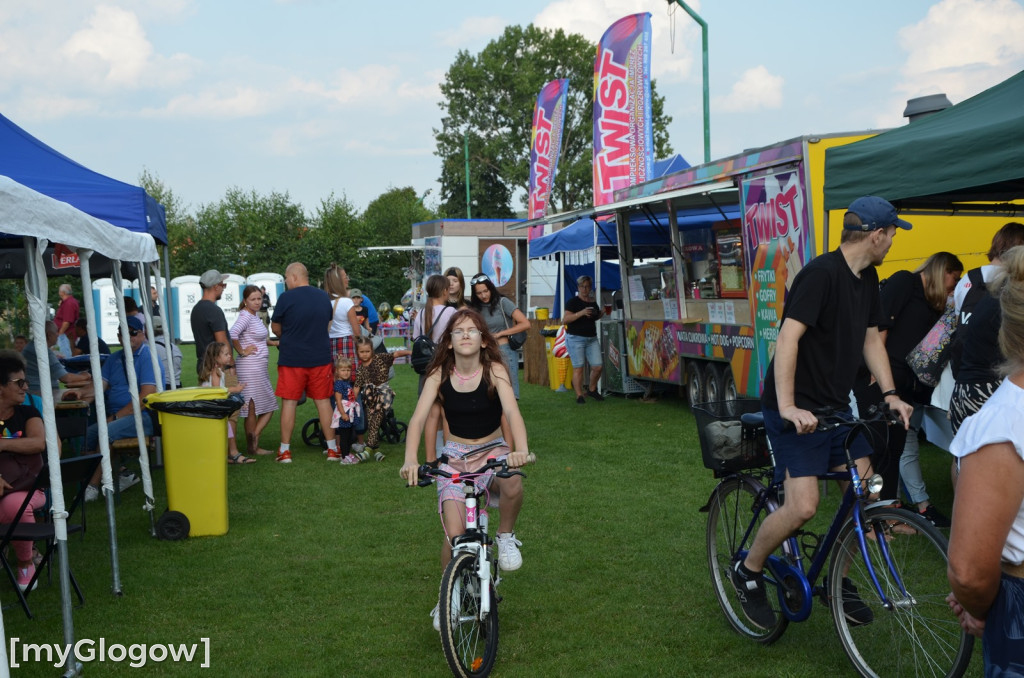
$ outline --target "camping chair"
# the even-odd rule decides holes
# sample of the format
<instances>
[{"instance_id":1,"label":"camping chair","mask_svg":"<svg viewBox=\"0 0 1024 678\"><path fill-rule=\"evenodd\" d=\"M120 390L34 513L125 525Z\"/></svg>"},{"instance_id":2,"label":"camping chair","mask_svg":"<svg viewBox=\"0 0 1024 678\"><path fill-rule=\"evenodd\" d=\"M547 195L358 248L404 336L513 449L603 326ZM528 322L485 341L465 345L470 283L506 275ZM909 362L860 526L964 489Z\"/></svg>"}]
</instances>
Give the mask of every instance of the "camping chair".
<instances>
[{"instance_id":1,"label":"camping chair","mask_svg":"<svg viewBox=\"0 0 1024 678\"><path fill-rule=\"evenodd\" d=\"M28 618L34 618L26 600L38 580L42 571L48 564L56 548L54 524L47 518L46 522L0 524L4 536L0 540L0 561ZM72 524L69 520L83 503L85 489L101 458L100 453L61 460L62 483L66 487L75 487L74 493L64 495L72 498L66 505L68 534L83 532L83 524ZM23 593L18 586L15 572L6 554L12 541L46 542L46 547L34 576ZM36 490L47 490L51 486L48 466L44 465L31 489L26 495L24 502L16 515L22 515ZM69 565L70 581L78 597L80 604L84 604L84 597Z\"/></svg>"}]
</instances>

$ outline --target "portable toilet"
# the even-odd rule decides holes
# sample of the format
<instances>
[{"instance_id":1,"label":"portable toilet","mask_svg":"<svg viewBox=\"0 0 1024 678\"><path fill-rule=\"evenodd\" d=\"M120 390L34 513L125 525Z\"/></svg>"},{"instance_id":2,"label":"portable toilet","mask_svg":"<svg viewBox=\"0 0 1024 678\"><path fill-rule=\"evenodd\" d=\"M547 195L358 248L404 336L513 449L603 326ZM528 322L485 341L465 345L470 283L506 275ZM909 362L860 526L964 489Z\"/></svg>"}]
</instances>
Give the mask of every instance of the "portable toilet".
<instances>
[{"instance_id":1,"label":"portable toilet","mask_svg":"<svg viewBox=\"0 0 1024 678\"><path fill-rule=\"evenodd\" d=\"M220 298L217 302L218 306L223 310L229 330L232 327L238 316L241 302L241 295L246 279L242 276L235 274L226 274L225 287Z\"/></svg>"},{"instance_id":2,"label":"portable toilet","mask_svg":"<svg viewBox=\"0 0 1024 678\"><path fill-rule=\"evenodd\" d=\"M175 339L189 343L194 342L194 336L192 332L190 320L191 310L202 297L202 291L199 281L199 276L189 275L176 277L171 280L171 311L174 315L175 321Z\"/></svg>"},{"instance_id":3,"label":"portable toilet","mask_svg":"<svg viewBox=\"0 0 1024 678\"><path fill-rule=\"evenodd\" d=\"M117 345L117 333L119 325L117 301L118 291L114 288L112 278L103 278L93 281L92 290L94 306L97 316L97 335L105 342L111 345ZM134 297L131 281L123 280L121 295Z\"/></svg>"},{"instance_id":4,"label":"portable toilet","mask_svg":"<svg viewBox=\"0 0 1024 678\"><path fill-rule=\"evenodd\" d=\"M284 278L281 274L269 272L261 272L249 276L246 280L246 284L253 285L258 287L265 288L270 300L271 309L275 306L278 298L285 290Z\"/></svg>"}]
</instances>

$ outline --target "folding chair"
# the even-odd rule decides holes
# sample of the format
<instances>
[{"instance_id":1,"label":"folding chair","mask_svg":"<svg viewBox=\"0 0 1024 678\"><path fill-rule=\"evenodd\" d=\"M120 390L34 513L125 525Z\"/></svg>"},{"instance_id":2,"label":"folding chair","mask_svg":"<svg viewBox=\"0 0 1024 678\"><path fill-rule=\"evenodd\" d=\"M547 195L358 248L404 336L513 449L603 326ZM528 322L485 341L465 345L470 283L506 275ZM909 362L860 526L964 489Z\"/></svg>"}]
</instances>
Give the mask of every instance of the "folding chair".
<instances>
[{"instance_id":1,"label":"folding chair","mask_svg":"<svg viewBox=\"0 0 1024 678\"><path fill-rule=\"evenodd\" d=\"M33 618L26 598L35 586L43 570L49 563L56 549L54 524L47 518L46 522L0 524L4 536L0 540L0 560L28 618ZM68 515L67 528L68 535L84 531L84 524L73 524L69 521L77 509L83 505L85 489L100 461L100 453L61 460L62 483L65 488L75 489L64 497L71 497L71 501L66 501L66 511ZM8 548L12 541L46 542L46 547L35 574L23 593L18 586L15 572L6 556ZM46 490L50 488L49 466L44 465L38 476L35 484L27 494L16 516L22 515L28 506L36 490ZM84 604L84 597L69 565L70 581L78 597L80 604Z\"/></svg>"}]
</instances>

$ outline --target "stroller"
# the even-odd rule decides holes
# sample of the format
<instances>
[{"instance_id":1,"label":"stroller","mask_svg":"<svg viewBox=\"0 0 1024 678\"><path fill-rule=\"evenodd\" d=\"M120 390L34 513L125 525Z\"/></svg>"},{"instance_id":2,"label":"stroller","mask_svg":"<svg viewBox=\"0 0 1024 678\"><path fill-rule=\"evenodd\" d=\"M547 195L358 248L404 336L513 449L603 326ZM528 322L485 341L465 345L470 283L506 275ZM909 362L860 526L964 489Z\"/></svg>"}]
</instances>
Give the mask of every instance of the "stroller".
<instances>
[{"instance_id":1,"label":"stroller","mask_svg":"<svg viewBox=\"0 0 1024 678\"><path fill-rule=\"evenodd\" d=\"M407 428L407 423L397 420L393 407L389 407L385 413L381 423L380 432L380 439L390 444L397 444L404 441ZM327 449L326 440L323 435L318 416L306 421L301 432L302 441L307 445L314 447L318 446L322 449ZM381 353L388 353L381 336L373 336L374 352ZM394 368L392 365L389 375L389 382L394 376ZM305 393L298 404L305 402Z\"/></svg>"}]
</instances>

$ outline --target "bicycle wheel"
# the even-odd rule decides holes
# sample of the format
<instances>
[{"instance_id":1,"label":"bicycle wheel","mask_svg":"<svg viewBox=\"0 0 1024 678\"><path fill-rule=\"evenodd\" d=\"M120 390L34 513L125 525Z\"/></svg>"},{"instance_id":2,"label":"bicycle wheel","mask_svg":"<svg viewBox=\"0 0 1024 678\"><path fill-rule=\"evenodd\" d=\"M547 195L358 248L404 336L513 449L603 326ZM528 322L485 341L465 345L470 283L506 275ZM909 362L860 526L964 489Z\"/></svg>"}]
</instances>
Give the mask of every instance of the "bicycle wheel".
<instances>
[{"instance_id":1,"label":"bicycle wheel","mask_svg":"<svg viewBox=\"0 0 1024 678\"><path fill-rule=\"evenodd\" d=\"M453 557L442 576L439 600L441 639L446 659L454 675L458 677L480 677L489 675L497 656L499 627L496 596L492 586L490 610L485 620L480 620L480 581L476 572L476 555L468 553L462 553Z\"/></svg>"},{"instance_id":2,"label":"bicycle wheel","mask_svg":"<svg viewBox=\"0 0 1024 678\"><path fill-rule=\"evenodd\" d=\"M754 504L763 485L749 476L737 476L724 479L716 489L709 503L706 538L708 565L715 594L730 625L739 633L763 644L770 644L780 637L788 625L788 620L782 613L776 584L766 570L765 577L768 598L776 614L776 625L766 629L752 623L744 613L730 578L729 570L734 566L738 549L747 549L768 511L760 511L746 544L740 544L754 517L752 512ZM768 510L773 510L777 507L771 503Z\"/></svg>"},{"instance_id":3,"label":"bicycle wheel","mask_svg":"<svg viewBox=\"0 0 1024 678\"><path fill-rule=\"evenodd\" d=\"M963 631L945 599L950 590L947 578L947 540L932 524L912 512L900 508L878 507L867 511L867 519L875 538L866 540L869 558L883 592L893 604L891 611L884 608L861 554L852 517L843 528L834 547L827 588L830 602L842 600L842 604L830 604L833 620L844 649L861 676L930 676L959 677L967 670L974 639ZM883 535L890 554L892 569L887 565L877 541L879 533ZM903 594L893 572L897 574L908 594Z\"/></svg>"}]
</instances>

